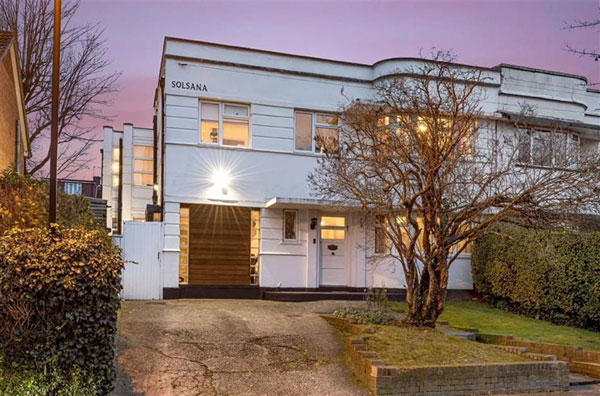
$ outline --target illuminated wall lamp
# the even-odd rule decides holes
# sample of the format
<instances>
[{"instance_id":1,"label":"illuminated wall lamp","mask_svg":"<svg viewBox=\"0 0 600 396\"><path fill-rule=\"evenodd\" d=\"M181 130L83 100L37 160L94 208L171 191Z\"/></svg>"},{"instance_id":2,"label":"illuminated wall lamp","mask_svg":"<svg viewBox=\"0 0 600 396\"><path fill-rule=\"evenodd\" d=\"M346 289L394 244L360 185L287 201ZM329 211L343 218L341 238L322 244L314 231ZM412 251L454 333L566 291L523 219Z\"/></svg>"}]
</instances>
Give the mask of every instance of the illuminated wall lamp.
<instances>
[{"instance_id":1,"label":"illuminated wall lamp","mask_svg":"<svg viewBox=\"0 0 600 396\"><path fill-rule=\"evenodd\" d=\"M218 169L213 172L211 179L214 185L218 187L223 195L227 195L229 190L229 186L231 179L228 171L222 169Z\"/></svg>"}]
</instances>

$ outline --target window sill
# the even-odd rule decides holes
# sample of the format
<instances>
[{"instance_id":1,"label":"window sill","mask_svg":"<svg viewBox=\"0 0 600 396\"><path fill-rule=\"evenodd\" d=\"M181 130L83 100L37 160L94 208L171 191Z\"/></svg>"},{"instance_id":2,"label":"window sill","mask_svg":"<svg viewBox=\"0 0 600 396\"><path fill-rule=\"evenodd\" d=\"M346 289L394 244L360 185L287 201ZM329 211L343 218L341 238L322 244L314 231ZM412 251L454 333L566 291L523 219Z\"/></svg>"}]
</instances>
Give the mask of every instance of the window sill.
<instances>
[{"instance_id":1,"label":"window sill","mask_svg":"<svg viewBox=\"0 0 600 396\"><path fill-rule=\"evenodd\" d=\"M280 154L295 155L309 157L319 158L324 155L319 153L314 153L307 151L300 151L292 150L294 151L272 150L262 149L250 147L229 146L207 143L192 143L178 142L168 141L164 143L168 145L189 146L206 149L215 149L236 151L249 152L258 152Z\"/></svg>"},{"instance_id":2,"label":"window sill","mask_svg":"<svg viewBox=\"0 0 600 396\"><path fill-rule=\"evenodd\" d=\"M285 240L280 242L280 245L303 245L303 242L302 242L298 240L293 240L285 241Z\"/></svg>"}]
</instances>

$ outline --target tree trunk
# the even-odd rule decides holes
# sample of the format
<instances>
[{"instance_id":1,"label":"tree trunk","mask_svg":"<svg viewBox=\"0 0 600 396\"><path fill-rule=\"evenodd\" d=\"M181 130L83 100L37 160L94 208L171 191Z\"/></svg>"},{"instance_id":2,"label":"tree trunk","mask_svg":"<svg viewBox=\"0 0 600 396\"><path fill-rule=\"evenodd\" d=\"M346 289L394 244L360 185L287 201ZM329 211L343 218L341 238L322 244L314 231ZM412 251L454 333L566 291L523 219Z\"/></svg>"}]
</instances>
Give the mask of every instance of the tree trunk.
<instances>
[{"instance_id":1,"label":"tree trunk","mask_svg":"<svg viewBox=\"0 0 600 396\"><path fill-rule=\"evenodd\" d=\"M437 320L443 311L447 292L448 270L446 264L446 257L433 258L431 263L425 265L422 273L420 279L412 284L407 285L407 298L408 312L406 321L409 325L424 327L430 327L434 328Z\"/></svg>"}]
</instances>

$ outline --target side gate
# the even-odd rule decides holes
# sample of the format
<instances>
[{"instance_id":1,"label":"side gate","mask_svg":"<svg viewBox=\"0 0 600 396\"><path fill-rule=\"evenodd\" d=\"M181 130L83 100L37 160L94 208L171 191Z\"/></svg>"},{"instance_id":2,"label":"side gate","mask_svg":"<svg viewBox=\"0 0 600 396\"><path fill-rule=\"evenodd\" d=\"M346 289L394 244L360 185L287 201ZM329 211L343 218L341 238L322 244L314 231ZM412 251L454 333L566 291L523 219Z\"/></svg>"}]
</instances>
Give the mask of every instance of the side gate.
<instances>
[{"instance_id":1,"label":"side gate","mask_svg":"<svg viewBox=\"0 0 600 396\"><path fill-rule=\"evenodd\" d=\"M122 273L122 300L161 299L161 262L162 222L124 222L121 244L124 263L124 269Z\"/></svg>"}]
</instances>

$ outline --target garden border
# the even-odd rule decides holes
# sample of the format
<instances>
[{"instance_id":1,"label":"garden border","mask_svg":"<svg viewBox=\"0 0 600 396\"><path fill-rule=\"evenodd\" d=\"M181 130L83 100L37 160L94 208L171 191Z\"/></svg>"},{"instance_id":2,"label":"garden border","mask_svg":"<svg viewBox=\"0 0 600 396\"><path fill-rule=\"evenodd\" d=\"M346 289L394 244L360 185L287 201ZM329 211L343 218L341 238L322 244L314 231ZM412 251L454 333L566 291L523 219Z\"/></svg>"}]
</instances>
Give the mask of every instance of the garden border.
<instances>
[{"instance_id":1,"label":"garden border","mask_svg":"<svg viewBox=\"0 0 600 396\"><path fill-rule=\"evenodd\" d=\"M568 363L559 361L512 363L500 363L457 365L419 366L404 368L387 365L377 358L376 354L368 350L364 337L358 336L361 330L351 320L327 315L320 315L330 324L353 335L346 340L348 362L355 374L368 388L374 395L458 396L463 395L486 394L537 391L549 391L568 390L569 382Z\"/></svg>"}]
</instances>

